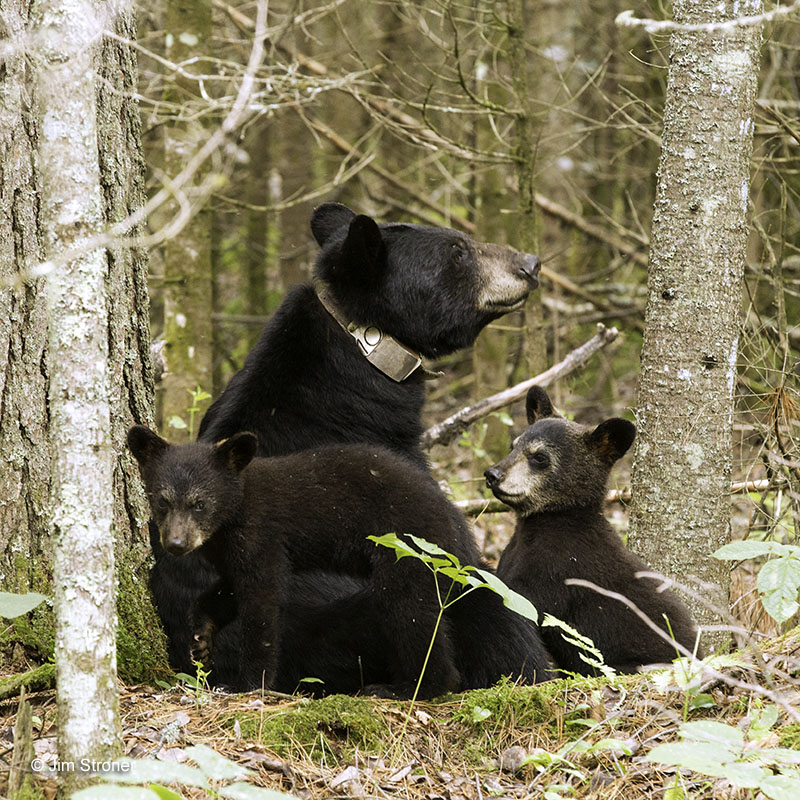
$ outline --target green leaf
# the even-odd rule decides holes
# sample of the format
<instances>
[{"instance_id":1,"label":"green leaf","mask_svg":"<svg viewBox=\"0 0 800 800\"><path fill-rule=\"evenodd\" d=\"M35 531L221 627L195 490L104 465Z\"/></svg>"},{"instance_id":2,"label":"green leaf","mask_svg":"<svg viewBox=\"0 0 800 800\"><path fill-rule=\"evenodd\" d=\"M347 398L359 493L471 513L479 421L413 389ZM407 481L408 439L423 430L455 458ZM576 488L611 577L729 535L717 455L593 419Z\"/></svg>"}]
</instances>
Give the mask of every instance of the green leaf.
<instances>
[{"instance_id":1,"label":"green leaf","mask_svg":"<svg viewBox=\"0 0 800 800\"><path fill-rule=\"evenodd\" d=\"M673 785L665 789L663 797L663 800L687 800L688 795L687 795L685 790L680 785Z\"/></svg>"},{"instance_id":2,"label":"green leaf","mask_svg":"<svg viewBox=\"0 0 800 800\"><path fill-rule=\"evenodd\" d=\"M119 769L104 776L107 781L117 783L142 783L153 784L175 783L207 789L208 785L206 778L200 770L188 764L152 759L136 759L124 758L118 760Z\"/></svg>"},{"instance_id":3,"label":"green leaf","mask_svg":"<svg viewBox=\"0 0 800 800\"><path fill-rule=\"evenodd\" d=\"M96 785L91 787L81 790L70 795L70 800L162 800L162 796L152 789L142 787L128 786ZM182 800L178 794L174 796ZM171 800L171 798L165 798L165 800Z\"/></svg>"},{"instance_id":4,"label":"green leaf","mask_svg":"<svg viewBox=\"0 0 800 800\"><path fill-rule=\"evenodd\" d=\"M726 778L739 788L758 788L765 776L770 774L767 770L755 764L743 762L735 762L724 765L724 771L720 776Z\"/></svg>"},{"instance_id":5,"label":"green leaf","mask_svg":"<svg viewBox=\"0 0 800 800\"><path fill-rule=\"evenodd\" d=\"M158 796L162 800L184 800L181 795L165 787L155 784L151 784L148 788Z\"/></svg>"},{"instance_id":6,"label":"green leaf","mask_svg":"<svg viewBox=\"0 0 800 800\"><path fill-rule=\"evenodd\" d=\"M250 784L242 782L237 782L218 790L220 797L231 798L231 800L287 800L287 798L292 798L296 800L295 796L277 791L254 786Z\"/></svg>"},{"instance_id":7,"label":"green leaf","mask_svg":"<svg viewBox=\"0 0 800 800\"><path fill-rule=\"evenodd\" d=\"M29 592L22 594L0 592L0 617L8 618L12 618L20 616L29 612L47 599L45 596L34 592Z\"/></svg>"},{"instance_id":8,"label":"green leaf","mask_svg":"<svg viewBox=\"0 0 800 800\"><path fill-rule=\"evenodd\" d=\"M494 574L482 569L475 569L475 573L481 577L487 587L502 597L504 606L509 609L534 622L538 622L538 613L536 609L530 601L522 595L516 592L510 588Z\"/></svg>"},{"instance_id":9,"label":"green leaf","mask_svg":"<svg viewBox=\"0 0 800 800\"><path fill-rule=\"evenodd\" d=\"M797 602L798 593L800 589L800 559L790 556L770 559L760 569L757 578L757 587L762 596L762 603L766 611L778 622L783 622L793 616L800 607Z\"/></svg>"},{"instance_id":10,"label":"green leaf","mask_svg":"<svg viewBox=\"0 0 800 800\"><path fill-rule=\"evenodd\" d=\"M654 748L647 754L646 759L651 762L683 767L711 776L719 775L727 762L732 756L731 752L723 746L706 743L700 743L681 742L663 744Z\"/></svg>"},{"instance_id":11,"label":"green leaf","mask_svg":"<svg viewBox=\"0 0 800 800\"><path fill-rule=\"evenodd\" d=\"M230 780L239 778L243 776L252 774L250 771L219 754L206 745L196 745L186 748L187 754L200 768L205 775L212 780Z\"/></svg>"},{"instance_id":12,"label":"green leaf","mask_svg":"<svg viewBox=\"0 0 800 800\"><path fill-rule=\"evenodd\" d=\"M176 415L174 415L168 419L168 426L177 429L185 429L188 427L186 422L180 417Z\"/></svg>"},{"instance_id":13,"label":"green leaf","mask_svg":"<svg viewBox=\"0 0 800 800\"><path fill-rule=\"evenodd\" d=\"M454 564L460 567L460 563L456 557L434 544L422 538L407 534L407 537L423 552L433 555L443 556Z\"/></svg>"},{"instance_id":14,"label":"green leaf","mask_svg":"<svg viewBox=\"0 0 800 800\"><path fill-rule=\"evenodd\" d=\"M772 800L796 800L800 795L800 777L785 775L774 775L763 778L760 782L759 787L764 794Z\"/></svg>"},{"instance_id":15,"label":"green leaf","mask_svg":"<svg viewBox=\"0 0 800 800\"><path fill-rule=\"evenodd\" d=\"M747 733L747 738L752 741L759 741L767 736L773 725L777 722L778 716L778 706L771 704L761 709L756 709L751 714L751 721L749 729Z\"/></svg>"},{"instance_id":16,"label":"green leaf","mask_svg":"<svg viewBox=\"0 0 800 800\"><path fill-rule=\"evenodd\" d=\"M613 738L603 738L592 744L588 752L616 751L628 756L633 755L629 745L625 742L621 740Z\"/></svg>"},{"instance_id":17,"label":"green leaf","mask_svg":"<svg viewBox=\"0 0 800 800\"><path fill-rule=\"evenodd\" d=\"M744 745L744 735L741 730L727 724L711 720L700 720L700 721L684 723L679 730L679 734L685 739L699 742L722 743L727 747L741 750Z\"/></svg>"},{"instance_id":18,"label":"green leaf","mask_svg":"<svg viewBox=\"0 0 800 800\"><path fill-rule=\"evenodd\" d=\"M756 558L764 555L773 554L781 555L785 553L785 546L771 541L766 541L762 542L749 540L741 540L732 542L721 547L712 554L712 557L722 560L742 560Z\"/></svg>"},{"instance_id":19,"label":"green leaf","mask_svg":"<svg viewBox=\"0 0 800 800\"><path fill-rule=\"evenodd\" d=\"M324 680L314 677L308 677L300 679L299 683L315 683L324 684Z\"/></svg>"},{"instance_id":20,"label":"green leaf","mask_svg":"<svg viewBox=\"0 0 800 800\"><path fill-rule=\"evenodd\" d=\"M491 710L475 705L472 710L472 722L476 724L480 723L484 721L490 717L492 713Z\"/></svg>"},{"instance_id":21,"label":"green leaf","mask_svg":"<svg viewBox=\"0 0 800 800\"><path fill-rule=\"evenodd\" d=\"M748 757L757 761L760 763L782 765L800 765L800 751L795 749L783 748L768 748L751 751L748 755Z\"/></svg>"},{"instance_id":22,"label":"green leaf","mask_svg":"<svg viewBox=\"0 0 800 800\"><path fill-rule=\"evenodd\" d=\"M700 693L690 697L689 701L688 708L691 711L704 708L710 708L716 705L715 701L712 695L707 693Z\"/></svg>"}]
</instances>

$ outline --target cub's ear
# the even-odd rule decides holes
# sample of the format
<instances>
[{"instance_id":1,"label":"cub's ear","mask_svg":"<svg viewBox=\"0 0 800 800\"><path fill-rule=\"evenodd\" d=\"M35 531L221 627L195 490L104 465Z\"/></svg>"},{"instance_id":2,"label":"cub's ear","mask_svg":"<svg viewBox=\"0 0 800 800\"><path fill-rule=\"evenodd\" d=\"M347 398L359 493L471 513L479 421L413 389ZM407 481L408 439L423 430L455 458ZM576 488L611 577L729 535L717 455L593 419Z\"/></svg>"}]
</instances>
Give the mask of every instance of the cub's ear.
<instances>
[{"instance_id":1,"label":"cub's ear","mask_svg":"<svg viewBox=\"0 0 800 800\"><path fill-rule=\"evenodd\" d=\"M527 420L529 425L533 424L538 420L546 417L555 416L550 399L544 388L534 385L529 390L526 399L526 406Z\"/></svg>"},{"instance_id":2,"label":"cub's ear","mask_svg":"<svg viewBox=\"0 0 800 800\"><path fill-rule=\"evenodd\" d=\"M620 418L613 418L603 422L592 431L586 435L588 445L605 461L612 464L627 452L634 440L636 431L635 425L630 421Z\"/></svg>"},{"instance_id":3,"label":"cub's ear","mask_svg":"<svg viewBox=\"0 0 800 800\"><path fill-rule=\"evenodd\" d=\"M161 455L164 451L170 447L169 443L147 427L140 425L135 425L129 429L127 436L127 442L129 448L138 462L144 466L155 458Z\"/></svg>"},{"instance_id":4,"label":"cub's ear","mask_svg":"<svg viewBox=\"0 0 800 800\"><path fill-rule=\"evenodd\" d=\"M258 442L256 435L249 432L241 432L221 441L215 445L215 456L227 466L234 469L238 472L244 469L252 460L256 453Z\"/></svg>"},{"instance_id":5,"label":"cub's ear","mask_svg":"<svg viewBox=\"0 0 800 800\"><path fill-rule=\"evenodd\" d=\"M313 235L318 244L322 247L334 232L349 225L355 216L355 213L345 206L338 203L325 203L316 208L312 213L310 224Z\"/></svg>"}]
</instances>

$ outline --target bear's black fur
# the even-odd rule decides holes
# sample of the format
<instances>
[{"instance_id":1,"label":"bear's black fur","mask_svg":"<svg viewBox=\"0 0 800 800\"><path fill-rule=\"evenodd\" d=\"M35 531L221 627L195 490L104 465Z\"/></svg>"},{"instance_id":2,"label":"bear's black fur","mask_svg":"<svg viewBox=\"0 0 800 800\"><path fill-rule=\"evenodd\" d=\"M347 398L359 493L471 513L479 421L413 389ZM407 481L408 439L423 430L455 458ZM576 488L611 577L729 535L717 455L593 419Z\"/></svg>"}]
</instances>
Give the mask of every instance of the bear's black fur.
<instances>
[{"instance_id":1,"label":"bear's black fur","mask_svg":"<svg viewBox=\"0 0 800 800\"><path fill-rule=\"evenodd\" d=\"M195 655L216 662L216 634L236 618L237 671L229 670L225 683L237 690L257 688L263 684L293 690L302 677L322 677L327 691L363 690L410 697L423 663L438 612L436 586L428 569L414 557L396 560L394 552L365 538L390 532L422 536L457 556L463 564L483 565L468 526L428 474L388 450L360 445L333 446L281 457L254 459L256 436L241 432L215 445L207 443L170 445L147 428L136 426L129 433L129 445L138 461L163 549L180 559L193 551L210 563L221 577L190 608ZM421 690L423 697L495 681L505 674L530 680L546 678L547 657L534 626L501 605L494 593L482 588L459 599L445 619L432 649ZM317 585L319 616L308 602L285 624L289 572L321 571L353 576L350 587ZM335 642L328 653L323 650L327 636ZM378 630L371 633L366 623L371 619Z\"/></svg>"},{"instance_id":2,"label":"bear's black fur","mask_svg":"<svg viewBox=\"0 0 800 800\"><path fill-rule=\"evenodd\" d=\"M419 447L424 390L423 375L419 369L399 383L366 361L358 344L323 306L314 288L306 285L293 288L264 330L243 366L203 418L198 439L214 443L245 429L257 434L259 456L276 456L334 443L368 443L386 447L427 469L426 459ZM520 306L537 282L539 259L504 246L480 243L453 229L378 222L330 202L313 211L311 229L321 248L314 275L324 282L343 319L375 327L425 356L438 356L470 344L488 322ZM150 539L157 562L151 572L151 589L169 641L170 664L176 669L191 672L189 626L185 609L215 581L214 571L194 553L178 560L162 551L156 526L150 525ZM216 680L226 682L226 631L218 640ZM236 652L230 651L228 662L235 669Z\"/></svg>"},{"instance_id":3,"label":"bear's black fur","mask_svg":"<svg viewBox=\"0 0 800 800\"><path fill-rule=\"evenodd\" d=\"M564 585L567 578L582 579L625 596L663 630L667 631L666 615L673 637L690 651L695 647L696 629L687 609L671 591L657 591L659 580L635 577L637 572L650 570L640 558L627 550L602 513L606 484L611 467L629 448L635 436L635 425L621 418L608 419L596 427L579 425L554 415L550 399L541 387L533 387L526 398L529 427L515 442L510 455L485 472L488 487L501 500L518 511L517 528L498 565L497 574L509 586L529 598L540 613L549 613L592 639L607 663L619 672L633 672L645 664L669 662L677 656L676 650L622 603L584 587ZM566 642L557 627L542 627L542 638L560 668L582 674L593 674L593 669L580 657L578 648Z\"/></svg>"}]
</instances>

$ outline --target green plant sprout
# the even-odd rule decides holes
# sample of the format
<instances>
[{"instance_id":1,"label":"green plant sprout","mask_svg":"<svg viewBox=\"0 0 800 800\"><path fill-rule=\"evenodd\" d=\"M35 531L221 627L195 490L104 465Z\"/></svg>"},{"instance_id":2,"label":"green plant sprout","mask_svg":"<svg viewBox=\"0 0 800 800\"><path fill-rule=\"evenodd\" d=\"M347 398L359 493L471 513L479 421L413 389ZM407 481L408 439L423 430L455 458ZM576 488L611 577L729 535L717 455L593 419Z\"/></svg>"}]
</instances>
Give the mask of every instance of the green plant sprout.
<instances>
[{"instance_id":1,"label":"green plant sprout","mask_svg":"<svg viewBox=\"0 0 800 800\"><path fill-rule=\"evenodd\" d=\"M423 562L434 575L439 611L427 653L411 701L413 707L444 612L462 597L477 589L489 589L500 596L505 607L536 623L539 616L537 610L527 598L511 589L493 573L471 565L462 565L458 558L424 539L410 535L402 539L393 532L382 536L367 536L369 540L394 550L398 560L404 557L413 557ZM583 659L609 677L615 675L614 670L606 665L600 652L589 638L582 635L566 623L548 614L544 618L542 625L560 628L564 637L587 654ZM441 593L438 576L448 577L452 581L444 598ZM449 599L455 583L468 588L453 599Z\"/></svg>"},{"instance_id":2,"label":"green plant sprout","mask_svg":"<svg viewBox=\"0 0 800 800\"><path fill-rule=\"evenodd\" d=\"M184 691L189 695L195 697L195 706L198 711L201 705L208 701L208 695L210 691L208 680L211 670L205 670L202 662L197 661L193 661L196 671L194 676L181 672L175 674L176 684L171 684L164 680L156 679L155 683L161 688L167 691L171 690L182 683Z\"/></svg>"},{"instance_id":3,"label":"green plant sprout","mask_svg":"<svg viewBox=\"0 0 800 800\"><path fill-rule=\"evenodd\" d=\"M209 798L228 798L232 800L286 800L294 797L288 794L255 786L245 781L255 773L239 765L204 745L198 745L185 748L186 755L198 766L183 763L160 761L153 759L121 759L114 763L116 769L104 777L107 782L78 791L71 796L71 800L184 800L184 796L164 786L164 784L176 784L203 790Z\"/></svg>"},{"instance_id":4,"label":"green plant sprout","mask_svg":"<svg viewBox=\"0 0 800 800\"><path fill-rule=\"evenodd\" d=\"M728 543L712 554L713 558L736 561L756 558L767 555L774 556L763 564L757 575L757 587L764 609L777 623L783 623L792 617L800 608L798 597L800 590L800 546L784 544L772 541L759 541L746 540Z\"/></svg>"},{"instance_id":5,"label":"green plant sprout","mask_svg":"<svg viewBox=\"0 0 800 800\"><path fill-rule=\"evenodd\" d=\"M667 743L654 747L647 756L648 761L691 770L713 778L724 778L740 789L758 790L770 800L796 800L800 795L800 752L786 748L760 747L778 718L778 708L772 704L762 709L757 709L751 714L749 727L746 731L721 722L710 720L683 723L677 730L682 742ZM673 797L685 796L678 787L677 781L672 793Z\"/></svg>"},{"instance_id":6,"label":"green plant sprout","mask_svg":"<svg viewBox=\"0 0 800 800\"><path fill-rule=\"evenodd\" d=\"M200 402L210 399L211 395L197 385L195 389L187 389L192 401L191 406L187 408L188 418L188 423L181 417L177 415L173 415L168 421L167 426L180 430L188 429L189 438L194 440L194 422L196 414L200 412Z\"/></svg>"}]
</instances>

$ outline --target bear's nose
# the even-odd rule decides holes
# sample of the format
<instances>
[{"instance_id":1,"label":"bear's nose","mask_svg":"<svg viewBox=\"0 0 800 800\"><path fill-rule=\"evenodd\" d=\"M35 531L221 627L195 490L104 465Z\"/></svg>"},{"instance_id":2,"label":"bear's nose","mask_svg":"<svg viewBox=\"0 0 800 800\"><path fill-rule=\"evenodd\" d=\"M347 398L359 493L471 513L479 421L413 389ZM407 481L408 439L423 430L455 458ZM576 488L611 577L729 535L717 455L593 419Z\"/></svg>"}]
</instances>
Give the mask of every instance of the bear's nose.
<instances>
[{"instance_id":1,"label":"bear's nose","mask_svg":"<svg viewBox=\"0 0 800 800\"><path fill-rule=\"evenodd\" d=\"M531 254L523 254L523 263L518 269L518 275L530 283L535 289L538 285L538 277L541 267L541 263L538 256Z\"/></svg>"},{"instance_id":2,"label":"bear's nose","mask_svg":"<svg viewBox=\"0 0 800 800\"><path fill-rule=\"evenodd\" d=\"M184 537L178 536L168 536L162 543L163 549L170 554L176 556L180 556L188 552L187 542Z\"/></svg>"},{"instance_id":3,"label":"bear's nose","mask_svg":"<svg viewBox=\"0 0 800 800\"><path fill-rule=\"evenodd\" d=\"M495 466L487 469L484 473L486 484L488 488L493 489L499 484L502 479L502 472Z\"/></svg>"}]
</instances>

